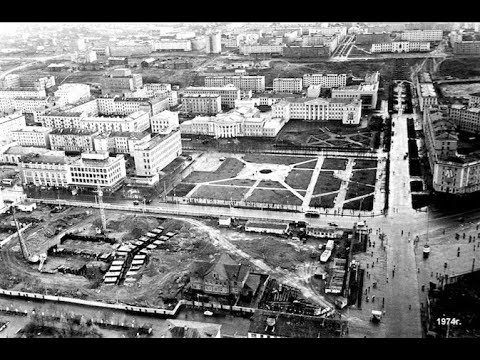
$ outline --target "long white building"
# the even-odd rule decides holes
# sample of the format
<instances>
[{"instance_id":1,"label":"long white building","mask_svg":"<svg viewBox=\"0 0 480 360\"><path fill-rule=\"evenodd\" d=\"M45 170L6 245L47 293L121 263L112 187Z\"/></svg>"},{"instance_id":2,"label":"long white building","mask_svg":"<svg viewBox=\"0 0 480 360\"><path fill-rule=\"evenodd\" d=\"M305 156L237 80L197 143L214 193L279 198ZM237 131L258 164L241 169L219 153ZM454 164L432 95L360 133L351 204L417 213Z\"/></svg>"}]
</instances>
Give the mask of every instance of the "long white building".
<instances>
[{"instance_id":1,"label":"long white building","mask_svg":"<svg viewBox=\"0 0 480 360\"><path fill-rule=\"evenodd\" d=\"M370 51L373 53L381 53L383 52L392 53L399 52L397 53L406 52L404 53L413 52L425 52L430 51L430 42L424 42L402 41L391 41L393 42L379 43L372 44Z\"/></svg>"},{"instance_id":2,"label":"long white building","mask_svg":"<svg viewBox=\"0 0 480 360\"><path fill-rule=\"evenodd\" d=\"M67 157L64 152L57 152L54 154L41 155L37 154L29 154L21 157L18 166L20 176L24 185L31 184L38 186L46 186L67 187L71 181L69 169L68 165L76 159Z\"/></svg>"},{"instance_id":3,"label":"long white building","mask_svg":"<svg viewBox=\"0 0 480 360\"><path fill-rule=\"evenodd\" d=\"M227 85L232 84L237 88L243 91L261 92L265 91L265 76L251 75L226 75L222 76L205 76L205 87L223 87Z\"/></svg>"},{"instance_id":4,"label":"long white building","mask_svg":"<svg viewBox=\"0 0 480 360\"><path fill-rule=\"evenodd\" d=\"M12 139L13 137L12 132L24 128L26 125L26 123L24 115L18 112L0 118L0 139Z\"/></svg>"},{"instance_id":5,"label":"long white building","mask_svg":"<svg viewBox=\"0 0 480 360\"><path fill-rule=\"evenodd\" d=\"M56 128L50 132L49 137L49 141L51 149L54 150L74 152L89 152L94 151L94 137L101 133L98 131L94 131L82 129L70 128Z\"/></svg>"},{"instance_id":6,"label":"long white building","mask_svg":"<svg viewBox=\"0 0 480 360\"><path fill-rule=\"evenodd\" d=\"M401 33L401 40L416 42L434 42L441 41L443 37L443 30L407 30Z\"/></svg>"},{"instance_id":7,"label":"long white building","mask_svg":"<svg viewBox=\"0 0 480 360\"><path fill-rule=\"evenodd\" d=\"M235 100L239 100L241 97L241 92L236 86L232 85L227 85L225 86L216 86L194 87L188 87L183 91L184 96L200 94L205 94L220 95L221 99L221 104L230 107L235 107Z\"/></svg>"},{"instance_id":8,"label":"long white building","mask_svg":"<svg viewBox=\"0 0 480 360\"><path fill-rule=\"evenodd\" d=\"M303 87L308 87L311 85L319 85L323 88L331 88L335 87L346 86L347 74L304 74L303 79Z\"/></svg>"},{"instance_id":9,"label":"long white building","mask_svg":"<svg viewBox=\"0 0 480 360\"><path fill-rule=\"evenodd\" d=\"M362 104L361 100L342 99L320 98L314 99L302 98L292 99L281 100L280 102L272 105L272 112L274 117L280 117L286 120L295 119L300 119L310 121L341 120L343 124L356 125L360 124Z\"/></svg>"},{"instance_id":10,"label":"long white building","mask_svg":"<svg viewBox=\"0 0 480 360\"><path fill-rule=\"evenodd\" d=\"M279 92L298 93L302 91L302 78L277 78L273 79L273 91L275 92Z\"/></svg>"},{"instance_id":11,"label":"long white building","mask_svg":"<svg viewBox=\"0 0 480 360\"><path fill-rule=\"evenodd\" d=\"M158 133L163 134L168 133L174 129L179 127L179 121L178 112L174 112L166 110L150 118L151 129L152 133Z\"/></svg>"},{"instance_id":12,"label":"long white building","mask_svg":"<svg viewBox=\"0 0 480 360\"><path fill-rule=\"evenodd\" d=\"M23 146L42 147L46 148L50 148L49 134L52 130L52 128L45 127L41 126L25 126L27 127L13 131L12 135L18 145Z\"/></svg>"},{"instance_id":13,"label":"long white building","mask_svg":"<svg viewBox=\"0 0 480 360\"><path fill-rule=\"evenodd\" d=\"M57 92L56 90L54 94L57 99L58 97L58 103L62 106L68 104L74 104L81 101L91 98L90 86L85 84L73 84L67 83L69 84L63 84L59 86Z\"/></svg>"},{"instance_id":14,"label":"long white building","mask_svg":"<svg viewBox=\"0 0 480 360\"><path fill-rule=\"evenodd\" d=\"M182 103L181 112L187 114L191 114L212 115L220 113L222 109L221 106L221 96L217 94L187 94L182 97Z\"/></svg>"}]
</instances>

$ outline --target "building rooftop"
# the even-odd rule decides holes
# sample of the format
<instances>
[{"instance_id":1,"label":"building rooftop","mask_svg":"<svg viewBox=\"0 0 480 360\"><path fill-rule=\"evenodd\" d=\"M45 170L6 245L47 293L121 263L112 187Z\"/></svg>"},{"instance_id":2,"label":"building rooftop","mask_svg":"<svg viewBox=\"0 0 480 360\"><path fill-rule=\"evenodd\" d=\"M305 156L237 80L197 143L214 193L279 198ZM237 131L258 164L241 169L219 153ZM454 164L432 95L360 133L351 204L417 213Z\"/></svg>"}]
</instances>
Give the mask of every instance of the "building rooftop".
<instances>
[{"instance_id":1,"label":"building rooftop","mask_svg":"<svg viewBox=\"0 0 480 360\"><path fill-rule=\"evenodd\" d=\"M47 133L52 131L53 129L49 127L37 126L27 126L21 129L13 131L22 133L23 132L28 133L32 132L39 133Z\"/></svg>"},{"instance_id":2,"label":"building rooftop","mask_svg":"<svg viewBox=\"0 0 480 360\"><path fill-rule=\"evenodd\" d=\"M245 226L252 227L269 229L273 229L284 230L287 228L288 228L288 224L283 223L263 222L248 221Z\"/></svg>"},{"instance_id":3,"label":"building rooftop","mask_svg":"<svg viewBox=\"0 0 480 360\"><path fill-rule=\"evenodd\" d=\"M212 338L216 337L220 334L221 326L223 325L212 323L191 321L179 320L175 320L169 319L167 321L168 325L168 329L166 337L170 338Z\"/></svg>"},{"instance_id":4,"label":"building rooftop","mask_svg":"<svg viewBox=\"0 0 480 360\"><path fill-rule=\"evenodd\" d=\"M84 136L96 134L99 131L95 131L87 129L67 128L56 128L50 133L53 135L86 135Z\"/></svg>"},{"instance_id":5,"label":"building rooftop","mask_svg":"<svg viewBox=\"0 0 480 360\"><path fill-rule=\"evenodd\" d=\"M63 152L63 155L58 155L46 153L44 154L35 154L32 153L21 156L21 161L25 163L38 163L61 164L66 164L70 163L74 161L74 158L68 158Z\"/></svg>"},{"instance_id":6,"label":"building rooftop","mask_svg":"<svg viewBox=\"0 0 480 360\"><path fill-rule=\"evenodd\" d=\"M334 338L341 337L342 331L347 327L347 322L342 320L319 317L306 316L258 310L253 314L248 332L251 333L290 338Z\"/></svg>"},{"instance_id":7,"label":"building rooftop","mask_svg":"<svg viewBox=\"0 0 480 360\"><path fill-rule=\"evenodd\" d=\"M302 94L287 93L254 93L253 95L252 93L252 98L272 98L277 99L277 98L281 99L288 98L301 98L302 96Z\"/></svg>"},{"instance_id":8,"label":"building rooftop","mask_svg":"<svg viewBox=\"0 0 480 360\"><path fill-rule=\"evenodd\" d=\"M108 134L107 133L107 137L126 137L130 139L134 139L138 140L143 139L151 134L145 131L143 132L121 132L115 131Z\"/></svg>"}]
</instances>

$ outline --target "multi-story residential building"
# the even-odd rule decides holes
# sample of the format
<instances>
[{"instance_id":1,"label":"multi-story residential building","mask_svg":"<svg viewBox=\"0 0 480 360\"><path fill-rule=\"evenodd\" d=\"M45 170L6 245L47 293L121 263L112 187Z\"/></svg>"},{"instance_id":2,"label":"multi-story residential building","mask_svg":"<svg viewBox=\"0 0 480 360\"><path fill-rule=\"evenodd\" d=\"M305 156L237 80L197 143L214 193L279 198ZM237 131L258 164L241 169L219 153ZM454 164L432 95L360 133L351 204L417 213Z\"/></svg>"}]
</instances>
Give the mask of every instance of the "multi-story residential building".
<instances>
[{"instance_id":1,"label":"multi-story residential building","mask_svg":"<svg viewBox=\"0 0 480 360\"><path fill-rule=\"evenodd\" d=\"M341 120L343 124L356 125L360 124L362 104L361 100L354 99L328 98L319 98L315 99L301 98L295 99L286 99L272 105L272 112L274 117L280 117L286 120L295 119L299 119L311 121L320 120Z\"/></svg>"},{"instance_id":2,"label":"multi-story residential building","mask_svg":"<svg viewBox=\"0 0 480 360\"><path fill-rule=\"evenodd\" d=\"M401 39L406 41L417 42L434 42L441 41L443 37L443 30L406 30L401 35Z\"/></svg>"},{"instance_id":3,"label":"multi-story residential building","mask_svg":"<svg viewBox=\"0 0 480 360\"><path fill-rule=\"evenodd\" d=\"M174 39L161 39L160 41L156 41L152 43L152 47L153 51L192 51L192 44L191 40L185 39L186 40Z\"/></svg>"},{"instance_id":4,"label":"multi-story residential building","mask_svg":"<svg viewBox=\"0 0 480 360\"><path fill-rule=\"evenodd\" d=\"M104 132L114 131L140 132L148 129L150 125L150 118L148 113L144 111L137 111L127 116L95 117L85 117L81 118L80 125L80 129L87 129Z\"/></svg>"},{"instance_id":5,"label":"multi-story residential building","mask_svg":"<svg viewBox=\"0 0 480 360\"><path fill-rule=\"evenodd\" d=\"M277 78L273 79L273 91L276 92L281 92L298 93L302 91L302 78Z\"/></svg>"},{"instance_id":6,"label":"multi-story residential building","mask_svg":"<svg viewBox=\"0 0 480 360\"><path fill-rule=\"evenodd\" d=\"M214 117L203 116L199 116L191 120L185 121L179 125L182 133L187 134L197 134L213 136L217 138L227 138L248 136L265 137L275 137L288 120L279 117L273 118L271 113L261 113L260 110L254 107L237 108L226 113L219 114Z\"/></svg>"},{"instance_id":7,"label":"multi-story residential building","mask_svg":"<svg viewBox=\"0 0 480 360\"><path fill-rule=\"evenodd\" d=\"M364 80L361 84L357 85L348 86L344 86L332 89L331 94L332 98L337 99L358 99L362 101L362 107L366 109L375 109L377 104L379 83L380 79L379 71L375 72L367 73Z\"/></svg>"},{"instance_id":8,"label":"multi-story residential building","mask_svg":"<svg viewBox=\"0 0 480 360\"><path fill-rule=\"evenodd\" d=\"M45 114L38 115L37 120L43 127L56 128L80 128L81 118L86 116L80 112L53 111Z\"/></svg>"},{"instance_id":9,"label":"multi-story residential building","mask_svg":"<svg viewBox=\"0 0 480 360\"><path fill-rule=\"evenodd\" d=\"M206 53L210 53L219 54L221 53L221 33L214 33L209 35L206 44Z\"/></svg>"},{"instance_id":10,"label":"multi-story residential building","mask_svg":"<svg viewBox=\"0 0 480 360\"><path fill-rule=\"evenodd\" d=\"M133 91L137 89L142 87L143 83L141 74L132 74L130 69L115 69L107 76L103 77L101 82L102 88L102 94L123 94L124 92Z\"/></svg>"},{"instance_id":11,"label":"multi-story residential building","mask_svg":"<svg viewBox=\"0 0 480 360\"><path fill-rule=\"evenodd\" d=\"M417 92L419 100L420 110L423 111L425 107L429 107L436 106L438 103L438 99L433 83L424 83L418 82L417 87Z\"/></svg>"},{"instance_id":12,"label":"multi-story residential building","mask_svg":"<svg viewBox=\"0 0 480 360\"><path fill-rule=\"evenodd\" d=\"M58 150L72 152L90 152L94 150L94 138L101 133L100 132L86 129L70 128L57 128L52 130L49 136L49 140L50 144L52 150Z\"/></svg>"},{"instance_id":13,"label":"multi-story residential building","mask_svg":"<svg viewBox=\"0 0 480 360\"><path fill-rule=\"evenodd\" d=\"M106 60L108 61L108 66L128 66L128 58L126 57L110 57Z\"/></svg>"},{"instance_id":14,"label":"multi-story residential building","mask_svg":"<svg viewBox=\"0 0 480 360\"><path fill-rule=\"evenodd\" d=\"M283 99L290 98L301 98L302 96L301 94L287 93L257 93L253 94L251 99L242 99L242 103L249 104L245 101L252 100L255 106L264 105L268 106L272 106L273 104L277 103Z\"/></svg>"},{"instance_id":15,"label":"multi-story residential building","mask_svg":"<svg viewBox=\"0 0 480 360\"><path fill-rule=\"evenodd\" d=\"M476 153L465 155L457 155L458 137L456 131L456 126L452 120L445 114L435 108L426 108L423 113L424 117L424 123L425 143L427 148L427 152L433 178L433 187L435 191L450 194L465 194L480 191L480 159Z\"/></svg>"},{"instance_id":16,"label":"multi-story residential building","mask_svg":"<svg viewBox=\"0 0 480 360\"><path fill-rule=\"evenodd\" d=\"M182 149L180 131L175 130L165 135L157 135L153 137L148 141L137 145L134 150L133 155L135 163L135 167L136 175L139 176L151 177L156 175L182 153Z\"/></svg>"},{"instance_id":17,"label":"multi-story residential building","mask_svg":"<svg viewBox=\"0 0 480 360\"><path fill-rule=\"evenodd\" d=\"M151 129L152 133L157 133L164 134L178 127L179 127L179 121L178 112L172 112L168 110L164 111L150 118Z\"/></svg>"},{"instance_id":18,"label":"multi-story residential building","mask_svg":"<svg viewBox=\"0 0 480 360\"><path fill-rule=\"evenodd\" d=\"M241 97L241 92L238 88L233 85L226 85L228 86L223 86L187 87L184 91L184 96L188 95L197 94L209 94L220 95L221 99L221 104L225 106L233 108L235 105L235 100L239 100Z\"/></svg>"},{"instance_id":19,"label":"multi-story residential building","mask_svg":"<svg viewBox=\"0 0 480 360\"><path fill-rule=\"evenodd\" d=\"M372 44L370 51L373 53L391 52L395 53L396 52L400 53L403 52L425 52L430 51L430 42L424 42L402 41L391 41L393 42L381 43L376 43Z\"/></svg>"},{"instance_id":20,"label":"multi-story residential building","mask_svg":"<svg viewBox=\"0 0 480 360\"><path fill-rule=\"evenodd\" d=\"M85 84L73 84L69 83L67 84L63 84L58 86L58 90L54 92L54 96L58 99L58 105L63 106L67 104L74 104L91 98L90 86Z\"/></svg>"},{"instance_id":21,"label":"multi-story residential building","mask_svg":"<svg viewBox=\"0 0 480 360\"><path fill-rule=\"evenodd\" d=\"M82 153L80 158L78 158L68 165L70 175L68 184L71 186L91 188L97 188L98 186L110 190L116 190L126 178L125 160L123 155L117 155L114 157L110 157L108 152L90 152L86 153Z\"/></svg>"},{"instance_id":22,"label":"multi-story residential building","mask_svg":"<svg viewBox=\"0 0 480 360\"><path fill-rule=\"evenodd\" d=\"M243 55L258 54L283 54L283 52L285 45L266 44L264 45L257 44L253 45L249 45L245 44L246 45L240 45L240 51Z\"/></svg>"},{"instance_id":23,"label":"multi-story residential building","mask_svg":"<svg viewBox=\"0 0 480 360\"><path fill-rule=\"evenodd\" d=\"M473 107L475 108L480 107L480 93L472 93L474 94L470 94L469 100L468 107Z\"/></svg>"},{"instance_id":24,"label":"multi-story residential building","mask_svg":"<svg viewBox=\"0 0 480 360\"><path fill-rule=\"evenodd\" d=\"M12 132L12 135L18 145L23 146L42 147L46 148L50 148L49 134L52 130L52 128L45 127L41 126L27 126L23 128Z\"/></svg>"},{"instance_id":25,"label":"multi-story residential building","mask_svg":"<svg viewBox=\"0 0 480 360\"><path fill-rule=\"evenodd\" d=\"M120 57L141 56L148 55L152 53L153 49L152 45L148 44L131 44L127 45L120 45L110 46L106 47L105 51L108 56L116 57Z\"/></svg>"},{"instance_id":26,"label":"multi-story residential building","mask_svg":"<svg viewBox=\"0 0 480 360\"><path fill-rule=\"evenodd\" d=\"M76 159L67 157L64 152L54 152L56 153L42 154L30 154L24 155L20 158L18 166L20 176L24 185L30 184L38 186L45 186L68 187L71 179L68 165Z\"/></svg>"},{"instance_id":27,"label":"multi-story residential building","mask_svg":"<svg viewBox=\"0 0 480 360\"><path fill-rule=\"evenodd\" d=\"M329 88L346 86L347 74L303 74L303 86L308 87L311 85L319 85L323 88Z\"/></svg>"},{"instance_id":28,"label":"multi-story residential building","mask_svg":"<svg viewBox=\"0 0 480 360\"><path fill-rule=\"evenodd\" d=\"M227 85L232 84L240 90L245 91L261 92L265 91L265 76L249 75L228 75L224 76L209 76L205 77L205 87L223 87Z\"/></svg>"},{"instance_id":29,"label":"multi-story residential building","mask_svg":"<svg viewBox=\"0 0 480 360\"><path fill-rule=\"evenodd\" d=\"M182 96L182 103L181 112L188 114L214 115L220 113L222 109L221 106L221 96L217 94L190 94Z\"/></svg>"},{"instance_id":30,"label":"multi-story residential building","mask_svg":"<svg viewBox=\"0 0 480 360\"><path fill-rule=\"evenodd\" d=\"M195 261L193 268L190 274L190 283L193 290L199 291L208 294L223 295L225 296L232 295L236 296L240 294L250 273L250 269L245 265L236 263L228 254L224 253L214 262L199 261Z\"/></svg>"},{"instance_id":31,"label":"multi-story residential building","mask_svg":"<svg viewBox=\"0 0 480 360\"><path fill-rule=\"evenodd\" d=\"M454 104L450 106L449 111L449 115L454 122L457 126L459 130L464 131L469 133L480 134L480 107L466 107L468 106Z\"/></svg>"},{"instance_id":32,"label":"multi-story residential building","mask_svg":"<svg viewBox=\"0 0 480 360\"><path fill-rule=\"evenodd\" d=\"M0 98L5 99L42 99L46 98L46 91L44 88L42 89L26 88L19 89L0 90Z\"/></svg>"},{"instance_id":33,"label":"multi-story residential building","mask_svg":"<svg viewBox=\"0 0 480 360\"><path fill-rule=\"evenodd\" d=\"M122 97L117 96L113 97L101 97L96 99L98 106L98 113L104 115L121 115L123 116L131 114L138 111L144 111L151 115L157 114L169 108L169 99L166 97L153 97L149 98L135 97Z\"/></svg>"},{"instance_id":34,"label":"multi-story residential building","mask_svg":"<svg viewBox=\"0 0 480 360\"><path fill-rule=\"evenodd\" d=\"M155 92L161 92L170 91L172 90L171 85L172 84L166 83L145 83L144 86L146 89Z\"/></svg>"},{"instance_id":35,"label":"multi-story residential building","mask_svg":"<svg viewBox=\"0 0 480 360\"><path fill-rule=\"evenodd\" d=\"M0 98L0 111L8 111L12 110L16 111L20 111L24 113L34 113L44 111L50 107L54 107L54 102L46 97L44 98Z\"/></svg>"},{"instance_id":36,"label":"multi-story residential building","mask_svg":"<svg viewBox=\"0 0 480 360\"><path fill-rule=\"evenodd\" d=\"M26 123L24 115L18 112L0 118L0 139L3 138L9 139L13 138L12 132L24 128L26 125Z\"/></svg>"},{"instance_id":37,"label":"multi-story residential building","mask_svg":"<svg viewBox=\"0 0 480 360\"><path fill-rule=\"evenodd\" d=\"M469 41L465 41L461 40L462 41L457 41L452 44L454 54L459 55L476 55L480 54L480 41L476 40Z\"/></svg>"},{"instance_id":38,"label":"multi-story residential building","mask_svg":"<svg viewBox=\"0 0 480 360\"><path fill-rule=\"evenodd\" d=\"M18 74L7 74L0 82L0 88L5 89L19 89L23 88L27 89L44 90L49 88L55 85L55 77L51 76L39 77L38 75Z\"/></svg>"},{"instance_id":39,"label":"multi-story residential building","mask_svg":"<svg viewBox=\"0 0 480 360\"><path fill-rule=\"evenodd\" d=\"M100 134L94 137L93 142L95 151L107 151L114 154L128 154L132 156L134 155L135 148L139 145L148 142L151 138L151 134L145 131L143 132L113 132Z\"/></svg>"},{"instance_id":40,"label":"multi-story residential building","mask_svg":"<svg viewBox=\"0 0 480 360\"><path fill-rule=\"evenodd\" d=\"M308 30L308 34L311 35L315 34L316 35L330 36L338 34L344 36L347 34L347 27L345 26L334 26L330 27L321 27L309 28Z\"/></svg>"}]
</instances>

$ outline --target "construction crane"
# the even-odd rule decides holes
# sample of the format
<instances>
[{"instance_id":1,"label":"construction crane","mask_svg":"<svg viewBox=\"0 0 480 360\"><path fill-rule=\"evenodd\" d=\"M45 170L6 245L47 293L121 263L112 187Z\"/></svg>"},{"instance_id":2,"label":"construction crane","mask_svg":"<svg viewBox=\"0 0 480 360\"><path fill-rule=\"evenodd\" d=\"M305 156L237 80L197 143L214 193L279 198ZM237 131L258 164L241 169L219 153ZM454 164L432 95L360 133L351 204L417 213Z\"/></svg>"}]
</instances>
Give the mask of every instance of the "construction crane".
<instances>
[{"instance_id":1,"label":"construction crane","mask_svg":"<svg viewBox=\"0 0 480 360\"><path fill-rule=\"evenodd\" d=\"M97 190L99 207L102 225L102 232L105 233L106 233L107 230L106 219L104 208L103 199L103 192L101 189L100 185L97 185Z\"/></svg>"},{"instance_id":2,"label":"construction crane","mask_svg":"<svg viewBox=\"0 0 480 360\"><path fill-rule=\"evenodd\" d=\"M38 255L33 255L31 256L29 252L25 242L22 233L21 235L20 227L17 220L15 216L15 207L13 207L13 219L16 227L20 245L23 256L29 263L38 263L40 259Z\"/></svg>"}]
</instances>

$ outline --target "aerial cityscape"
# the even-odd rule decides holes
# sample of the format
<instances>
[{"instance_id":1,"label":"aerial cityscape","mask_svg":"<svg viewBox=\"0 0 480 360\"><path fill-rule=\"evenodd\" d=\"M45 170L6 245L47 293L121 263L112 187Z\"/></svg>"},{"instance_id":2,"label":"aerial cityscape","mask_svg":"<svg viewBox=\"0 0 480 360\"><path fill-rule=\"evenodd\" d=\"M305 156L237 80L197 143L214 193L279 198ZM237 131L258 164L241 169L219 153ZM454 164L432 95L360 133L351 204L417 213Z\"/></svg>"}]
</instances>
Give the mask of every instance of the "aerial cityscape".
<instances>
[{"instance_id":1,"label":"aerial cityscape","mask_svg":"<svg viewBox=\"0 0 480 360\"><path fill-rule=\"evenodd\" d=\"M0 23L0 338L480 338L480 74L480 22L296 22L34 23Z\"/></svg>"}]
</instances>

